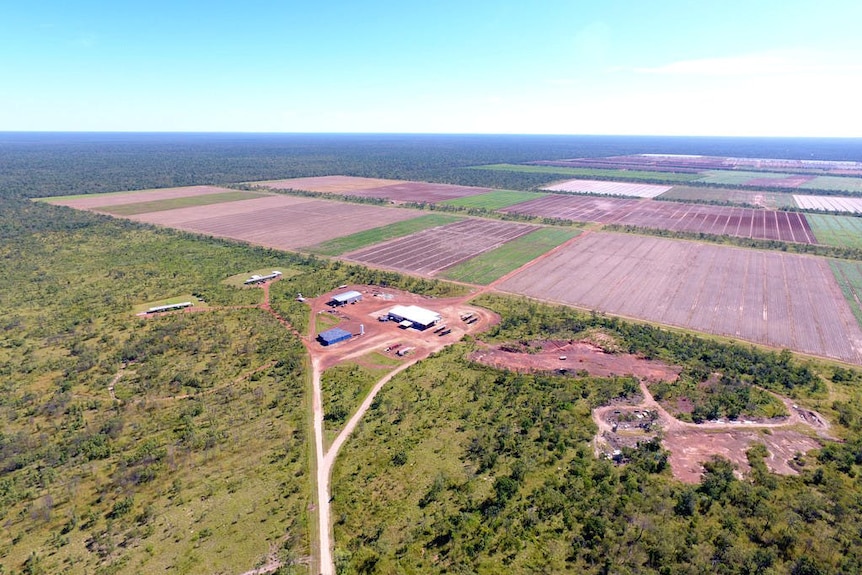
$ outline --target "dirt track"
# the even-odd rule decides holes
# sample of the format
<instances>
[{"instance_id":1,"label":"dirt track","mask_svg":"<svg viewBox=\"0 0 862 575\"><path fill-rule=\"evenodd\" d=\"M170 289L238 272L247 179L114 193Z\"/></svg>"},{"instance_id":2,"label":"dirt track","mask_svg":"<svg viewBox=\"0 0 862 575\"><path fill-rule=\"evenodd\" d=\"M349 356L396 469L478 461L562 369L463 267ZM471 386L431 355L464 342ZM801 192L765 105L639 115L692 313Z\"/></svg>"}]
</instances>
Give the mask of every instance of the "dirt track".
<instances>
[{"instance_id":1,"label":"dirt track","mask_svg":"<svg viewBox=\"0 0 862 575\"><path fill-rule=\"evenodd\" d=\"M662 435L662 444L671 454L669 460L674 477L684 482L695 483L700 481L703 471L703 464L717 454L734 462L742 474L750 469L745 452L753 444L759 442L765 444L769 453L765 463L770 470L779 474L789 475L798 473L789 463L797 452L804 452L820 447L820 443L799 429L809 427L821 438L832 439L828 434L829 424L821 415L811 410L795 407L790 400L779 396L788 408L789 417L767 422L741 421L693 423L683 422L669 414L653 397L644 381L639 384L644 398L639 404L626 406L614 405L601 407L593 411L593 420L599 428L594 443L598 455L603 452L602 446L616 431L609 418L613 413L651 411L657 413Z\"/></svg>"}]
</instances>

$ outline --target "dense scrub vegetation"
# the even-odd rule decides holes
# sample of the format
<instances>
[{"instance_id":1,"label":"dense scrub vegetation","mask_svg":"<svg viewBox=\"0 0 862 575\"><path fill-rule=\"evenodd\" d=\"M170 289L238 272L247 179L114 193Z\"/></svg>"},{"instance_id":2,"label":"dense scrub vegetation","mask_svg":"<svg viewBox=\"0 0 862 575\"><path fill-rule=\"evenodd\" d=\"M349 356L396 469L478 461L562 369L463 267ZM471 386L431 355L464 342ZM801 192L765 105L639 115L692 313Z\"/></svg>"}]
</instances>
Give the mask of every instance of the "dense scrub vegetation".
<instances>
[{"instance_id":1,"label":"dense scrub vegetation","mask_svg":"<svg viewBox=\"0 0 862 575\"><path fill-rule=\"evenodd\" d=\"M7 568L31 573L157 571L211 573L229 567L231 571L247 570L274 548L287 561L308 555L306 508L310 495L305 417L304 351L295 338L262 310L244 307L261 302L261 291L230 288L220 282L229 274L262 267L304 268L302 257L181 234L29 202L8 201L0 215L0 257L7 272L0 277L0 386L0 513L5 527L0 538L0 553ZM131 312L137 304L182 293L200 293L211 310L141 319Z\"/></svg>"},{"instance_id":2,"label":"dense scrub vegetation","mask_svg":"<svg viewBox=\"0 0 862 575\"><path fill-rule=\"evenodd\" d=\"M380 393L355 439L347 444L335 469L333 504L339 573L419 572L424 573L819 573L854 572L862 568L862 542L857 528L862 512L856 502L862 493L858 480L862 462L862 402L858 393L842 381L858 377L854 371L838 367L829 375L851 399L820 405L852 424L847 443L828 443L822 450L795 458L801 474L795 477L773 476L764 465L765 447L756 444L749 452L752 473L740 481L731 464L718 458L707 465L702 484L690 486L672 480L661 445L651 441L626 454L632 461L622 468L594 456L590 441L595 431L590 409L632 392L628 379L515 374L471 363L466 359L474 344L467 340L401 373ZM526 340L535 337L572 337L597 326L616 337L624 349L681 363L689 376L720 369L729 377L806 397L823 397L824 383L811 365L797 363L786 353L771 353L593 315L496 296L483 296L479 301L502 313L503 323L488 336L497 341Z\"/></svg>"},{"instance_id":3,"label":"dense scrub vegetation","mask_svg":"<svg viewBox=\"0 0 862 575\"><path fill-rule=\"evenodd\" d=\"M809 143L669 138L472 137L468 136L5 135L0 145L0 262L0 422L0 555L5 571L31 573L243 572L273 552L285 562L282 572L303 571L309 548L308 505L311 499L305 358L295 336L258 308L260 290L229 288L222 279L257 269L282 269L287 277L273 285L273 308L306 332L307 309L295 295L315 295L342 283L383 283L433 295L450 295L460 287L156 228L28 201L31 197L211 183L217 184L337 173L528 189L542 176L471 170L469 165L656 151L792 158ZM572 336L591 327L608 331L629 351L681 364L692 383L713 374L793 395L831 417L846 440L797 458L801 476L780 478L766 472L761 448L751 450L752 475L739 481L725 461L711 463L702 485L684 486L669 478L665 453L653 442L630 454L632 462L623 469L592 457L590 408L632 391L631 379L516 375L473 364L466 360L472 344L466 341L406 370L386 386L335 467L333 498L336 548L340 572L825 573L861 571L862 407L856 370L797 363L787 353L773 353L516 299L486 296L480 302L499 310L505 321L487 337L497 341ZM201 295L211 311L140 320L131 313L135 305L188 293ZM833 159L854 159L856 152L839 153L822 144ZM333 395L349 390L333 371ZM356 399L351 393L340 396L346 412Z\"/></svg>"}]
</instances>

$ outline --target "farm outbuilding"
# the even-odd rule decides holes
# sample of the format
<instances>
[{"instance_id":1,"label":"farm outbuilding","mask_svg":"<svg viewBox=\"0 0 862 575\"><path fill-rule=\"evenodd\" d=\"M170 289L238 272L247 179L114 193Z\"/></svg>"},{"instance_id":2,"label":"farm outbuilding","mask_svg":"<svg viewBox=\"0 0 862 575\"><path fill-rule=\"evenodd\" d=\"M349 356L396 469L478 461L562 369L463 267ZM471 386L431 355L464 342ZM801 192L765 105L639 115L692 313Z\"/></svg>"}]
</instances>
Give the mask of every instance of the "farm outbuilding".
<instances>
[{"instance_id":1,"label":"farm outbuilding","mask_svg":"<svg viewBox=\"0 0 862 575\"><path fill-rule=\"evenodd\" d=\"M357 302L362 300L362 295L359 291L351 290L333 296L330 302L330 305L337 306L341 306Z\"/></svg>"},{"instance_id":2,"label":"farm outbuilding","mask_svg":"<svg viewBox=\"0 0 862 575\"><path fill-rule=\"evenodd\" d=\"M320 333L317 337L318 340L322 345L327 346L347 340L353 337L351 333L343 329L336 327Z\"/></svg>"},{"instance_id":3,"label":"farm outbuilding","mask_svg":"<svg viewBox=\"0 0 862 575\"><path fill-rule=\"evenodd\" d=\"M401 324L408 321L415 329L423 330L436 324L441 318L440 314L415 305L407 306L398 305L389 310L388 315L390 319Z\"/></svg>"},{"instance_id":4,"label":"farm outbuilding","mask_svg":"<svg viewBox=\"0 0 862 575\"><path fill-rule=\"evenodd\" d=\"M171 311L185 308L193 306L193 302L182 302L180 303L176 303L153 307L149 308L145 313L149 314L152 313L158 313L167 311Z\"/></svg>"},{"instance_id":5,"label":"farm outbuilding","mask_svg":"<svg viewBox=\"0 0 862 575\"><path fill-rule=\"evenodd\" d=\"M282 272L275 270L271 273L263 276L257 275L252 275L249 279L245 280L244 285L251 285L261 283L280 277L282 274Z\"/></svg>"}]
</instances>

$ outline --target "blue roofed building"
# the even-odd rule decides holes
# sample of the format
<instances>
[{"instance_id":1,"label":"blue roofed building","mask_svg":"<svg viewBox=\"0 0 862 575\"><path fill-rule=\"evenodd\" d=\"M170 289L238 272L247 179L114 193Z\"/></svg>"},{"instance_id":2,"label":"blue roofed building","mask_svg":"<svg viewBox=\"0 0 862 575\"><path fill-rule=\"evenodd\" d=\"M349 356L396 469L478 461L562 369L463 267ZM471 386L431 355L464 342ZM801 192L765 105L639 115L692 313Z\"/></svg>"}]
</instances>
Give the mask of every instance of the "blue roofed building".
<instances>
[{"instance_id":1,"label":"blue roofed building","mask_svg":"<svg viewBox=\"0 0 862 575\"><path fill-rule=\"evenodd\" d=\"M341 328L335 327L320 333L317 337L318 341L324 346L332 345L339 342L348 340L352 337L351 333Z\"/></svg>"}]
</instances>

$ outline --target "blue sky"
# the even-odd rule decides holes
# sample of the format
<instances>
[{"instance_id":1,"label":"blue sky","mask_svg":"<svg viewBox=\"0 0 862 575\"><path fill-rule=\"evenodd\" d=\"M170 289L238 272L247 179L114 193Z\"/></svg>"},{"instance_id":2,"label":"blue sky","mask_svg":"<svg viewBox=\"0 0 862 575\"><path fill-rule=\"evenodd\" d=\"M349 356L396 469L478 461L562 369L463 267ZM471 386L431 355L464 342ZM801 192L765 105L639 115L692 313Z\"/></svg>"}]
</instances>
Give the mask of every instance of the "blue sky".
<instances>
[{"instance_id":1,"label":"blue sky","mask_svg":"<svg viewBox=\"0 0 862 575\"><path fill-rule=\"evenodd\" d=\"M862 3L857 0L724 0L716 2L617 0L452 1L412 2L381 1L345 2L151 0L144 2L36 0L30 3L10 2L0 10L0 130L327 132L404 132L862 137L862 33Z\"/></svg>"}]
</instances>

